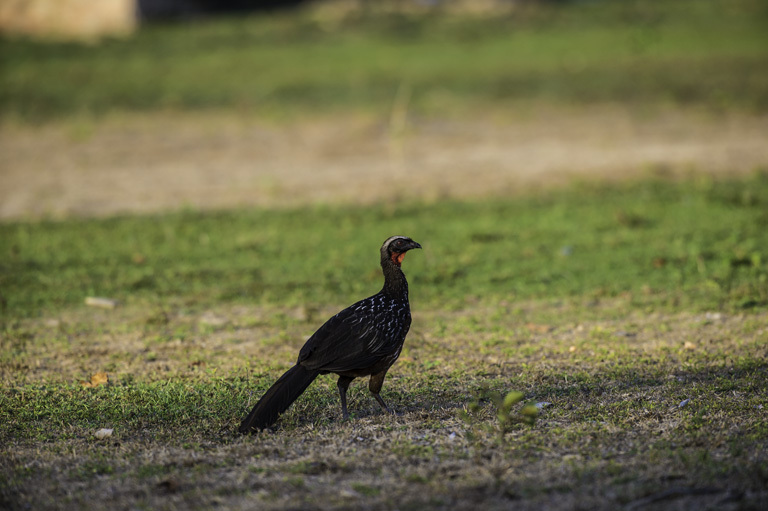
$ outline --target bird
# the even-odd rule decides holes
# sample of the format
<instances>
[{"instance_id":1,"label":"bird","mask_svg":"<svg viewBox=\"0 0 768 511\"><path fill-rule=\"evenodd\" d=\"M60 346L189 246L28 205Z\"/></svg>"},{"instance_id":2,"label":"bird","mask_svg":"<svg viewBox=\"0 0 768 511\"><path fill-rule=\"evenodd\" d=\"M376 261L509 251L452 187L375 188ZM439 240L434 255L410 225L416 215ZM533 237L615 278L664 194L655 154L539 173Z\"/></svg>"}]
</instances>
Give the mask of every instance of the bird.
<instances>
[{"instance_id":1,"label":"bird","mask_svg":"<svg viewBox=\"0 0 768 511\"><path fill-rule=\"evenodd\" d=\"M392 412L380 395L386 373L399 356L411 324L411 317L408 293L408 284L401 267L405 255L409 250L422 248L420 244L405 236L392 236L385 240L380 249L380 261L385 282L380 292L355 303L330 318L308 339L299 352L296 364L281 376L266 392L241 423L239 431L244 434L266 429L275 424L280 416L308 387L319 375L333 373L339 376L337 384L340 397L342 416L345 421L349 419L346 396L349 385L356 378L370 376L369 390L385 413Z\"/></svg>"}]
</instances>

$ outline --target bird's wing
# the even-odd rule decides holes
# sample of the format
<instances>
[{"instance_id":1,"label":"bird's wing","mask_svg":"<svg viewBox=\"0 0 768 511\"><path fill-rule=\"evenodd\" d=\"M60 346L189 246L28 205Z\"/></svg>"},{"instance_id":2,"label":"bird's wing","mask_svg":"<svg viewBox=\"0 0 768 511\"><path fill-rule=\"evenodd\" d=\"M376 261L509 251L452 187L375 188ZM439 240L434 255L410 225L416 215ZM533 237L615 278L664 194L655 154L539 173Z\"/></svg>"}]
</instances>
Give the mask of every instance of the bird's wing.
<instances>
[{"instance_id":1,"label":"bird's wing","mask_svg":"<svg viewBox=\"0 0 768 511\"><path fill-rule=\"evenodd\" d=\"M315 332L307 341L299 354L298 363L309 369L334 372L339 371L351 371L370 367L386 356L397 350L403 327L396 321L390 322L391 330L383 330L382 319L372 307L360 306L366 301L361 301L332 317Z\"/></svg>"}]
</instances>

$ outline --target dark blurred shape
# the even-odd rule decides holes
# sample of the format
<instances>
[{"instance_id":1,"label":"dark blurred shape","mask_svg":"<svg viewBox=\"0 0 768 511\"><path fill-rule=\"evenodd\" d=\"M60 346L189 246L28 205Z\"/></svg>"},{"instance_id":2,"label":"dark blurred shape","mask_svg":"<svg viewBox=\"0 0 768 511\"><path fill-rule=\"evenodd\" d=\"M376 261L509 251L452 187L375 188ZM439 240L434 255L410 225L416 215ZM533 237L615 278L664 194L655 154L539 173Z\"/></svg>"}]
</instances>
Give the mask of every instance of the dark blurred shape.
<instances>
[{"instance_id":1,"label":"dark blurred shape","mask_svg":"<svg viewBox=\"0 0 768 511\"><path fill-rule=\"evenodd\" d=\"M306 0L137 0L138 16L143 20L160 19L167 19L197 17L215 14L281 10L296 7L306 2Z\"/></svg>"}]
</instances>

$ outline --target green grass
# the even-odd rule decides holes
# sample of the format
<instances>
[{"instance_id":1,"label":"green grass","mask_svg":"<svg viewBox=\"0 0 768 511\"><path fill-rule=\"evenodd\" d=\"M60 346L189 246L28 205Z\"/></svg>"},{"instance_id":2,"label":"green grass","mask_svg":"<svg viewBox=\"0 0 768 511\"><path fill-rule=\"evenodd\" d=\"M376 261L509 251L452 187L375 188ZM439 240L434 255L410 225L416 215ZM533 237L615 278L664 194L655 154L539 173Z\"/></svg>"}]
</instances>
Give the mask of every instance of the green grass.
<instances>
[{"instance_id":1,"label":"green grass","mask_svg":"<svg viewBox=\"0 0 768 511\"><path fill-rule=\"evenodd\" d=\"M223 303L237 303L286 306L332 304L343 306L354 297L375 293L380 283L376 248L391 233L406 233L424 244L425 250L408 258L415 305L427 308L459 308L474 302L593 299L630 295L636 306L660 307L667 310L735 310L764 306L768 298L768 228L768 180L763 172L743 181L692 180L675 183L652 180L612 187L587 186L507 200L399 204L367 207L321 207L290 210L256 210L210 213L189 210L157 216L137 216L102 219L7 223L0 225L0 283L6 303L5 319L56 315L57 311L81 305L86 296L106 296L128 304L172 303L199 309Z\"/></svg>"},{"instance_id":2,"label":"green grass","mask_svg":"<svg viewBox=\"0 0 768 511\"><path fill-rule=\"evenodd\" d=\"M408 108L418 114L442 115L534 101L584 104L619 101L640 106L676 104L763 112L768 106L768 72L763 64L768 54L766 31L768 15L762 2L754 0L675 2L582 2L564 7L520 9L511 15L478 18L469 16L364 13L329 21L306 13L252 17L144 27L133 37L123 40L109 40L100 45L50 44L8 39L0 40L0 112L4 117L37 121L75 114L98 114L129 110L231 108L264 116L303 116L337 110L388 112L398 89L404 85L411 91Z\"/></svg>"},{"instance_id":3,"label":"green grass","mask_svg":"<svg viewBox=\"0 0 768 511\"><path fill-rule=\"evenodd\" d=\"M116 509L183 507L373 509L507 508L511 503L523 509L617 508L658 498L687 509L699 506L703 497L756 510L766 500L768 420L766 344L768 176L759 172L744 180L647 180L610 186L583 185L502 200L199 213L191 210L163 215L0 224L1 285L4 301L0 363L0 503L4 508L87 509L95 500ZM341 422L334 377L321 376L279 421L277 431L244 438L234 432L247 410L292 361L307 335L337 309L378 289L381 279L376 260L378 243L394 232L410 234L425 247L406 258L415 320L403 353L384 385L383 396L400 415L384 416L360 381L349 389L351 421ZM112 311L87 308L82 300L91 293L118 298L123 304ZM109 372L109 384L89 389L78 383L98 371ZM502 396L520 391L522 399L498 409ZM530 403L549 402L531 425ZM114 428L113 436L99 441L93 434L101 428Z\"/></svg>"},{"instance_id":4,"label":"green grass","mask_svg":"<svg viewBox=\"0 0 768 511\"><path fill-rule=\"evenodd\" d=\"M163 214L0 223L0 509L182 509L621 509L765 508L768 483L768 351L768 173L759 169L746 178L648 178L616 184L580 184L516 197L202 212L191 208ZM587 105L615 101L640 108L679 105L763 113L768 105L766 9L758 0L689 2L575 2L558 9L532 7L494 18L367 14L322 20L309 13L145 27L133 37L93 46L0 39L0 116L32 122L117 111L227 108L259 116L305 116L339 110L389 112L396 94L410 91L408 112L440 116L535 102ZM402 355L387 377L382 394L399 415L383 415L360 380L349 389L351 421L341 421L334 377L321 376L280 420L275 431L244 438L235 433L241 417L293 360L306 337L336 310L379 290L378 246L394 233L410 235L425 247L406 258L414 321ZM88 295L120 300L113 311L85 306ZM109 384L92 389L79 384L101 370L109 374ZM531 423L530 403L550 402ZM108 439L93 436L101 428L115 429ZM521 401L500 406L515 391Z\"/></svg>"}]
</instances>

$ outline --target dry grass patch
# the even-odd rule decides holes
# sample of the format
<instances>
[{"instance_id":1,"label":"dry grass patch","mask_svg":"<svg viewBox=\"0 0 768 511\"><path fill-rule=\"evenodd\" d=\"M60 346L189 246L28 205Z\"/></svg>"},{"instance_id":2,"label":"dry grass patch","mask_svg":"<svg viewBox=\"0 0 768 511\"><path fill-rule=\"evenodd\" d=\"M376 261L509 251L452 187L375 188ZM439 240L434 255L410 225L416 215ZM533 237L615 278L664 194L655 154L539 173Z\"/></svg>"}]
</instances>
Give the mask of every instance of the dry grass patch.
<instances>
[{"instance_id":1,"label":"dry grass patch","mask_svg":"<svg viewBox=\"0 0 768 511\"><path fill-rule=\"evenodd\" d=\"M555 305L531 302L523 307L530 322L502 306L456 312L432 311L417 313L407 347L383 389L397 416L382 415L362 384L350 388L352 420L341 422L334 379L323 376L283 417L275 430L245 438L234 433L248 406L293 358L316 314L288 309L221 308L192 315L167 311L162 322L146 321L147 310L63 313L56 327L48 320L25 320L26 347L3 359L2 500L9 509L86 509L95 501L115 509L204 509L219 505L229 509L440 509L501 508L540 509L692 508L757 509L766 502L768 475L766 401L766 314L618 313L620 300L594 306L591 314L574 302L560 305L557 320L544 321ZM519 418L520 403L512 411L512 421L499 422L496 397L513 390L524 392L524 402L547 403L532 427ZM76 383L91 371L102 370L114 363L109 385L86 390ZM100 427L114 428L113 436L99 441L93 434ZM613 318L581 321L580 316Z\"/></svg>"}]
</instances>

